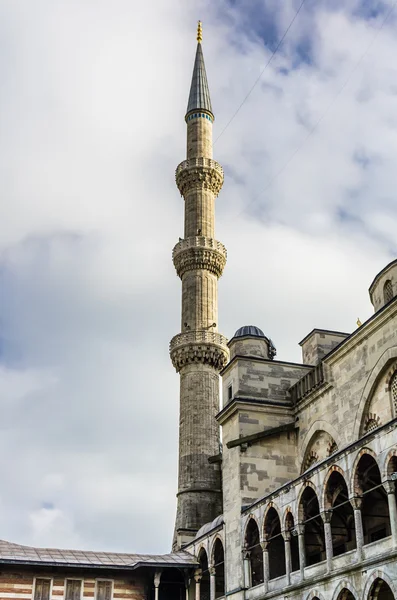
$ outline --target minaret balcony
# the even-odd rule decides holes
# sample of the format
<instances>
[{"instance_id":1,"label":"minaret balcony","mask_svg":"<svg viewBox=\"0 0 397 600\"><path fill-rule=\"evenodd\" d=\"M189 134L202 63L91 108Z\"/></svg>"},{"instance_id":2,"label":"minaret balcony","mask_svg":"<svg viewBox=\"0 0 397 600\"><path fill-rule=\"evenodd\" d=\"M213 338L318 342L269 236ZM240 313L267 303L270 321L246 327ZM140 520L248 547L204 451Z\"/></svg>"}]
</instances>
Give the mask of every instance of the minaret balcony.
<instances>
[{"instance_id":1,"label":"minaret balcony","mask_svg":"<svg viewBox=\"0 0 397 600\"><path fill-rule=\"evenodd\" d=\"M218 371L222 370L229 360L229 351L227 345L227 338L217 332L202 330L181 333L173 337L170 343L170 354L173 365L178 373L184 366L200 363L209 365Z\"/></svg>"},{"instance_id":2,"label":"minaret balcony","mask_svg":"<svg viewBox=\"0 0 397 600\"><path fill-rule=\"evenodd\" d=\"M198 158L191 158L184 161L179 164L175 172L176 183L181 194L183 197L189 191L194 190L205 189L209 190L217 197L222 187L224 179L224 174L223 169L219 163L209 158L200 157Z\"/></svg>"},{"instance_id":3,"label":"minaret balcony","mask_svg":"<svg viewBox=\"0 0 397 600\"><path fill-rule=\"evenodd\" d=\"M201 269L209 271L219 278L222 274L226 263L227 255L227 251L224 245L220 242L216 240L202 236L194 236L182 240L177 243L173 249L172 256L177 273L180 278L188 271Z\"/></svg>"}]
</instances>

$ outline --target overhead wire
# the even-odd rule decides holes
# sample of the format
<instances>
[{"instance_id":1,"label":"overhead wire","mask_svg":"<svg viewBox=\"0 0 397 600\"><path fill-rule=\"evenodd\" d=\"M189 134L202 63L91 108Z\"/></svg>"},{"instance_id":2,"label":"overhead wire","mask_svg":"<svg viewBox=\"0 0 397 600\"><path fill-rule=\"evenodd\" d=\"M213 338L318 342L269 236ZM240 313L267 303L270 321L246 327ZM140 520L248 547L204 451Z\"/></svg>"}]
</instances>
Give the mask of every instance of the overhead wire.
<instances>
[{"instance_id":1,"label":"overhead wire","mask_svg":"<svg viewBox=\"0 0 397 600\"><path fill-rule=\"evenodd\" d=\"M373 45L381 31L390 17L397 4L397 0L394 1L380 25L376 30L370 42L358 60L350 71L347 77L342 85L313 126L308 132L304 139L296 148L284 164L268 182L264 188L235 216L238 216L245 212L259 197L265 193L274 182L288 167L298 153L317 129L346 87L352 76L358 68Z\"/></svg>"},{"instance_id":2,"label":"overhead wire","mask_svg":"<svg viewBox=\"0 0 397 600\"><path fill-rule=\"evenodd\" d=\"M265 71L275 56L277 52L281 46L292 26L301 10L306 0L302 0L298 8L284 33L280 39L276 47L269 58L267 62L252 86L238 107L215 140L213 144L214 146L227 129L239 112L252 93L262 77Z\"/></svg>"}]
</instances>

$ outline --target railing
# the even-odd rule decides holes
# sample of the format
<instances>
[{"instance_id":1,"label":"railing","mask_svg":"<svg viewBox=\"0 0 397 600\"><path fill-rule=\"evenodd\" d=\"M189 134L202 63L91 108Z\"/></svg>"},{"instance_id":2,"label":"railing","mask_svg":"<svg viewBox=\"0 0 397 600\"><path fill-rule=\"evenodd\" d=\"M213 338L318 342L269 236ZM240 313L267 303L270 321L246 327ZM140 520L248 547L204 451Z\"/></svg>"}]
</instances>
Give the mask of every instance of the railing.
<instances>
[{"instance_id":1,"label":"railing","mask_svg":"<svg viewBox=\"0 0 397 600\"><path fill-rule=\"evenodd\" d=\"M211 159L207 158L200 157L198 158L193 158L182 161L177 167L175 173L176 177L182 171L186 169L197 167L204 167L208 168L213 169L219 173L223 179L224 173L222 166L217 162Z\"/></svg>"},{"instance_id":2,"label":"railing","mask_svg":"<svg viewBox=\"0 0 397 600\"><path fill-rule=\"evenodd\" d=\"M226 247L220 242L212 238L208 238L203 236L194 236L181 240L177 243L173 249L172 254L173 257L180 252L189 248L197 247L214 249L226 257L227 253Z\"/></svg>"},{"instance_id":3,"label":"railing","mask_svg":"<svg viewBox=\"0 0 397 600\"><path fill-rule=\"evenodd\" d=\"M325 382L323 363L320 363L305 375L296 383L292 386L291 386L289 390L292 401L296 403Z\"/></svg>"},{"instance_id":4,"label":"railing","mask_svg":"<svg viewBox=\"0 0 397 600\"><path fill-rule=\"evenodd\" d=\"M171 339L170 346L170 351L174 350L176 347L186 345L190 343L206 344L213 344L224 347L227 347L227 338L217 332L209 331L204 331L198 330L196 331L192 331L181 333L175 336Z\"/></svg>"}]
</instances>

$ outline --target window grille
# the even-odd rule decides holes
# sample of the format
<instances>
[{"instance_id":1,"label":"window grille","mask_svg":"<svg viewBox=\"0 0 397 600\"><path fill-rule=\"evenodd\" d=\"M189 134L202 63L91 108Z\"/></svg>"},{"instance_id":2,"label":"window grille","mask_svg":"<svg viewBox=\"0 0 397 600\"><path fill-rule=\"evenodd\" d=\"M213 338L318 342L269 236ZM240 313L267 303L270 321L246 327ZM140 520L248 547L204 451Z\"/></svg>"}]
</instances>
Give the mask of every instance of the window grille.
<instances>
[{"instance_id":1,"label":"window grille","mask_svg":"<svg viewBox=\"0 0 397 600\"><path fill-rule=\"evenodd\" d=\"M368 433L371 431L375 430L379 425L375 419L371 418L367 421L365 428L365 432Z\"/></svg>"},{"instance_id":2,"label":"window grille","mask_svg":"<svg viewBox=\"0 0 397 600\"><path fill-rule=\"evenodd\" d=\"M393 289L391 280L387 280L384 285L383 291L384 295L384 302L385 304L392 300L393 296Z\"/></svg>"}]
</instances>

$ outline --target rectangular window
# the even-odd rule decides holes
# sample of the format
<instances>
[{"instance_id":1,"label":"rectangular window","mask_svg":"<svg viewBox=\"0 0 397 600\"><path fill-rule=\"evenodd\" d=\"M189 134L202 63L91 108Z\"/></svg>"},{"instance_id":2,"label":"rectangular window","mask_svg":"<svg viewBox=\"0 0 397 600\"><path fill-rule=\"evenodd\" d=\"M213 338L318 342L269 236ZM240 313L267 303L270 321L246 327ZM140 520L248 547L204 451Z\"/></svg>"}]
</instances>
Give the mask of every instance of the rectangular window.
<instances>
[{"instance_id":1,"label":"rectangular window","mask_svg":"<svg viewBox=\"0 0 397 600\"><path fill-rule=\"evenodd\" d=\"M65 600L81 600L82 581L80 580L67 579L66 581L66 585Z\"/></svg>"},{"instance_id":2,"label":"rectangular window","mask_svg":"<svg viewBox=\"0 0 397 600\"><path fill-rule=\"evenodd\" d=\"M108 580L98 580L96 583L96 600L112 600L112 581Z\"/></svg>"},{"instance_id":3,"label":"rectangular window","mask_svg":"<svg viewBox=\"0 0 397 600\"><path fill-rule=\"evenodd\" d=\"M233 393L232 386L231 384L228 388L228 400L230 401L232 398Z\"/></svg>"},{"instance_id":4,"label":"rectangular window","mask_svg":"<svg viewBox=\"0 0 397 600\"><path fill-rule=\"evenodd\" d=\"M35 583L35 587L34 600L49 600L50 598L51 579L36 578Z\"/></svg>"}]
</instances>

